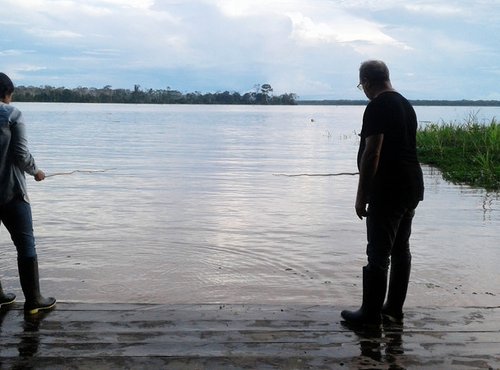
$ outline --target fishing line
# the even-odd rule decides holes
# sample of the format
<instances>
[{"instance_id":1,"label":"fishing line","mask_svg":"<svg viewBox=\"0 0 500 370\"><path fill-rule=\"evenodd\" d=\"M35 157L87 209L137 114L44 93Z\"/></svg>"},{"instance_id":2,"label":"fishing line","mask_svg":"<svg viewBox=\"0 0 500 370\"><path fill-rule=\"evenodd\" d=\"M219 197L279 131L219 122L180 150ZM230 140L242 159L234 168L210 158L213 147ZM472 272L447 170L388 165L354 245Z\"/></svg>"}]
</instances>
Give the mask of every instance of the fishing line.
<instances>
[{"instance_id":1,"label":"fishing line","mask_svg":"<svg viewBox=\"0 0 500 370\"><path fill-rule=\"evenodd\" d=\"M114 170L114 168L109 168L111 169L93 170L75 170L67 172L62 172L50 174L46 175L45 178L57 176L70 175L74 174L75 173L99 173L106 172L112 170Z\"/></svg>"},{"instance_id":2,"label":"fishing line","mask_svg":"<svg viewBox=\"0 0 500 370\"><path fill-rule=\"evenodd\" d=\"M342 172L340 173L336 173L316 174L312 174L304 173L298 174L294 174L276 173L272 175L275 176L294 177L304 176L308 176L312 177L317 176L344 176L348 175L352 176L357 175L360 173L358 172Z\"/></svg>"},{"instance_id":3,"label":"fishing line","mask_svg":"<svg viewBox=\"0 0 500 370\"><path fill-rule=\"evenodd\" d=\"M354 176L359 174L359 172L342 172L338 173L327 173L323 174L319 173L318 174L314 173L309 174L309 173L292 174L280 173L274 173L273 176L292 177L308 176L309 177L317 177L340 176ZM110 169L94 170L75 170L67 172L62 172L49 174L44 177L46 178L67 175L71 175L75 173L101 173L110 171L116 168L108 168Z\"/></svg>"}]
</instances>

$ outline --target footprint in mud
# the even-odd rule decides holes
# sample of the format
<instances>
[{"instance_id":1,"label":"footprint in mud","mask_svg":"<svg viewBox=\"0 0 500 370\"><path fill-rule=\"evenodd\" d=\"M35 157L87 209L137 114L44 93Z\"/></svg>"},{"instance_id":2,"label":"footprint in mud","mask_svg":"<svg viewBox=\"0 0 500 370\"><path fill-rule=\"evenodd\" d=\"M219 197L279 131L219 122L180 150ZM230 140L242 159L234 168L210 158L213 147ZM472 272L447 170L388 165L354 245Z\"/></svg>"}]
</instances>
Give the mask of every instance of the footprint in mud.
<instances>
[{"instance_id":1,"label":"footprint in mud","mask_svg":"<svg viewBox=\"0 0 500 370\"><path fill-rule=\"evenodd\" d=\"M440 286L432 283L426 283L425 286L430 289L440 288Z\"/></svg>"},{"instance_id":2,"label":"footprint in mud","mask_svg":"<svg viewBox=\"0 0 500 370\"><path fill-rule=\"evenodd\" d=\"M318 278L317 276L315 277L309 270L305 270L303 273L301 272L296 271L292 268L285 268L286 273L287 272L291 272L294 275L299 276L305 279L308 279L313 280ZM324 284L331 284L331 281L324 281Z\"/></svg>"}]
</instances>

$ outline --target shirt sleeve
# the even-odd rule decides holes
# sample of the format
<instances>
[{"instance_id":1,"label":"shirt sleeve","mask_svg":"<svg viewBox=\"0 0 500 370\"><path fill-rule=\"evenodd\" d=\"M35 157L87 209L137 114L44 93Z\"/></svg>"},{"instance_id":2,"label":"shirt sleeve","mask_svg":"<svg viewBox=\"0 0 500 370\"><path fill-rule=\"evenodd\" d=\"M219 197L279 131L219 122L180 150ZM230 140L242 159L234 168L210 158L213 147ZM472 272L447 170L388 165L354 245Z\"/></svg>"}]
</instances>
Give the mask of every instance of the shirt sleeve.
<instances>
[{"instance_id":1,"label":"shirt sleeve","mask_svg":"<svg viewBox=\"0 0 500 370\"><path fill-rule=\"evenodd\" d=\"M38 169L34 159L28 149L28 144L24 120L22 114L18 109L14 109L10 117L11 129L11 134L12 134L10 146L10 154L12 157L14 163L23 171L33 176L38 172Z\"/></svg>"},{"instance_id":2,"label":"shirt sleeve","mask_svg":"<svg viewBox=\"0 0 500 370\"><path fill-rule=\"evenodd\" d=\"M368 104L363 119L363 126L361 136L364 138L374 135L381 134L385 133L386 117L385 119L384 111L378 101L373 101Z\"/></svg>"}]
</instances>

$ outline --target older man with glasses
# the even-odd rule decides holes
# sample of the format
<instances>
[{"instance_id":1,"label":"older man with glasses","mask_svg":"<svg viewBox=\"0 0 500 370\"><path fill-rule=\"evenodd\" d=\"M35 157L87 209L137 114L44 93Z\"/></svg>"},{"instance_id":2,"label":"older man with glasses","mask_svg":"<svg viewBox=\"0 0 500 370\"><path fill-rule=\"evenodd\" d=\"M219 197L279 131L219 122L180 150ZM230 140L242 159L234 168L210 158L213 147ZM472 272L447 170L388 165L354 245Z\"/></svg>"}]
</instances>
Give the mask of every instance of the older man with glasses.
<instances>
[{"instance_id":1,"label":"older man with glasses","mask_svg":"<svg viewBox=\"0 0 500 370\"><path fill-rule=\"evenodd\" d=\"M380 327L382 318L397 322L403 322L403 305L406 297L411 267L410 238L412 221L419 201L423 200L424 189L422 172L417 158L416 143L417 117L413 108L406 98L393 89L389 76L389 70L384 62L376 60L363 62L359 71L360 82L358 86L365 94L370 101L364 112L360 145L358 153L358 166L360 173L355 206L356 213L360 219L366 218L368 263L363 269L363 300L360 309L356 311L345 310L340 313L346 323L356 326L371 326ZM390 273L387 300L384 305L387 288L387 276L390 265Z\"/></svg>"}]
</instances>

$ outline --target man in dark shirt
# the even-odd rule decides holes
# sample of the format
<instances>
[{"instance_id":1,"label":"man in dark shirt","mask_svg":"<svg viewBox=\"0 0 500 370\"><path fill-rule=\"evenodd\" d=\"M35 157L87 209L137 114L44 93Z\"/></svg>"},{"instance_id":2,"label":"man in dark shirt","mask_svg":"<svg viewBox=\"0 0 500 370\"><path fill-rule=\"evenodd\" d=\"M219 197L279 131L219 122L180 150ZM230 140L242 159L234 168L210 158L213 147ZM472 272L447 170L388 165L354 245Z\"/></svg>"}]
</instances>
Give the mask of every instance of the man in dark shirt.
<instances>
[{"instance_id":1,"label":"man in dark shirt","mask_svg":"<svg viewBox=\"0 0 500 370\"><path fill-rule=\"evenodd\" d=\"M417 119L414 109L406 99L392 88L387 67L384 62L372 60L362 63L360 70L360 86L370 101L364 113L358 157L358 166L360 174L355 206L356 213L360 219L366 217L368 243L367 248L368 263L363 269L363 301L360 309L356 311L342 311L341 315L348 324L363 326L380 326L383 317L392 321L401 322L403 318L403 306L406 296L411 264L411 256L409 244L412 220L419 201L423 200L423 178L416 151L416 141ZM384 306L389 265L391 269L387 300Z\"/></svg>"}]
</instances>

